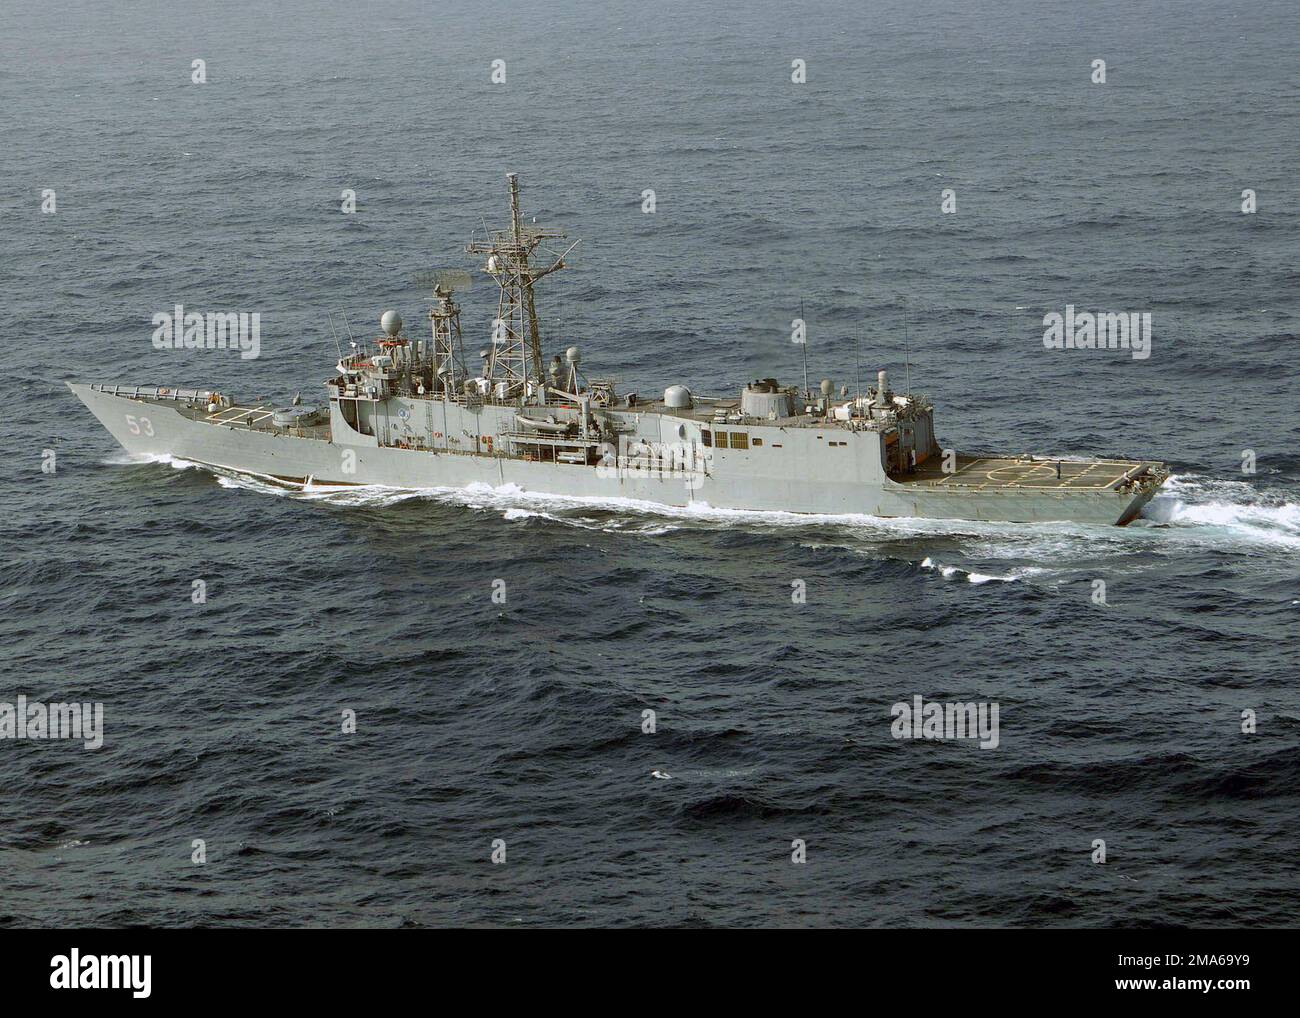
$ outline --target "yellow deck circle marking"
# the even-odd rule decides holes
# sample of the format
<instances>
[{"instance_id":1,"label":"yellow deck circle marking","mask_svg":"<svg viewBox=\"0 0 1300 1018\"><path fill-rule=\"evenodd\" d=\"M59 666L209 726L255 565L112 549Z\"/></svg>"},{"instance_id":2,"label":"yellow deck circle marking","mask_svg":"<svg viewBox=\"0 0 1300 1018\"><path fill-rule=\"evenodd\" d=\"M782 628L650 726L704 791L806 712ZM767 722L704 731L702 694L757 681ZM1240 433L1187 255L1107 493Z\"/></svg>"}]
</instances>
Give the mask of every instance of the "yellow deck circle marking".
<instances>
[{"instance_id":1,"label":"yellow deck circle marking","mask_svg":"<svg viewBox=\"0 0 1300 1018\"><path fill-rule=\"evenodd\" d=\"M1056 480L1056 467L1039 464L1032 465L1008 466L995 468L988 471L987 476L989 480L1002 484L1018 483L1022 484L1028 481Z\"/></svg>"}]
</instances>

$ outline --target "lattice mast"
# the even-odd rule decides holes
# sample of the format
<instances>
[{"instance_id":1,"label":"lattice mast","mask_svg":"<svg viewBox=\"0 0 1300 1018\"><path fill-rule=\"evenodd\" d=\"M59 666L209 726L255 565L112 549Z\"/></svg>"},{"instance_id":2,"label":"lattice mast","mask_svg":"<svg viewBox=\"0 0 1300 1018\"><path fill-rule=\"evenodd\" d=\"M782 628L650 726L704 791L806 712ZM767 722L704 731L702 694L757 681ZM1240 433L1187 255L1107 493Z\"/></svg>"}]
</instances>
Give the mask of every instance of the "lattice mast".
<instances>
[{"instance_id":1,"label":"lattice mast","mask_svg":"<svg viewBox=\"0 0 1300 1018\"><path fill-rule=\"evenodd\" d=\"M434 287L435 305L429 310L432 325L433 361L432 366L434 391L456 396L460 394L465 380L468 376L465 368L460 320L460 307L453 299L454 289L446 282L439 282Z\"/></svg>"},{"instance_id":2,"label":"lattice mast","mask_svg":"<svg viewBox=\"0 0 1300 1018\"><path fill-rule=\"evenodd\" d=\"M565 232L524 225L521 220L517 174L510 173L511 224L509 230L488 230L483 241L472 241L467 247L467 253L487 256L483 267L500 287L498 314L493 323L492 338L484 371L491 395L510 399L529 394L530 383L539 384L544 380L540 330L535 306L534 283L564 265L562 254L546 269L533 268L530 260L545 242L565 238Z\"/></svg>"}]
</instances>

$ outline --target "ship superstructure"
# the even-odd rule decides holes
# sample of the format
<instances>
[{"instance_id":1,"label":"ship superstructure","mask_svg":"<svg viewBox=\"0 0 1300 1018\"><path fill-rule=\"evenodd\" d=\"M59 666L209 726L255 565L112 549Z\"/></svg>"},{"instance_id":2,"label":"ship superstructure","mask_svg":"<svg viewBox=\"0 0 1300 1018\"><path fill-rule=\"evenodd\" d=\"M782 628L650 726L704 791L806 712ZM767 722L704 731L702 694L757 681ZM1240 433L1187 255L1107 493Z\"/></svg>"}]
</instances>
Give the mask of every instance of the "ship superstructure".
<instances>
[{"instance_id":1,"label":"ship superstructure","mask_svg":"<svg viewBox=\"0 0 1300 1018\"><path fill-rule=\"evenodd\" d=\"M468 250L499 289L497 311L475 372L466 363L453 273L435 280L428 332L411 339L395 311L381 316L382 335L340 357L321 407L242 403L213 389L69 383L72 389L128 451L174 457L292 485L371 484L414 489L510 484L524 491L592 498L629 498L666 505L819 513L1028 522L1056 520L1123 525L1132 520L1169 474L1162 463L968 455L942 449L935 436L933 403L926 397L892 390L886 371L878 372L875 386L853 396L824 380L816 393L767 378L750 381L736 396L703 396L678 383L647 399L584 373L578 348L572 345L546 365L533 284L565 266L565 255L548 249L565 234L522 223L517 177L509 175L510 225L471 241Z\"/></svg>"}]
</instances>

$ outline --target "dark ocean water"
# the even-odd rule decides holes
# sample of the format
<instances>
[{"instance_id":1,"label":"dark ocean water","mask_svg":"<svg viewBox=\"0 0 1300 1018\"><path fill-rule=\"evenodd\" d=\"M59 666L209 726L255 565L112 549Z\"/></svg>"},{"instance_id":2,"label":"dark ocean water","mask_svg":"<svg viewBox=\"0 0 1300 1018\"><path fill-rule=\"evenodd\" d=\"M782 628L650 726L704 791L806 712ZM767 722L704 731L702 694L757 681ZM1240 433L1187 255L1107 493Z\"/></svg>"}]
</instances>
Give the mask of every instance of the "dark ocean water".
<instances>
[{"instance_id":1,"label":"dark ocean water","mask_svg":"<svg viewBox=\"0 0 1300 1018\"><path fill-rule=\"evenodd\" d=\"M0 925L503 925L1280 926L1300 921L1300 672L1300 471L1296 284L1297 16L1292 2L665 4L241 3L5 5L0 11L0 318L10 363L4 374L0 698L103 701L106 745L0 740ZM473 227L503 220L505 171L521 174L526 210L585 239L569 270L540 284L548 348L579 342L586 365L646 393L678 380L718 393L760 374L800 375L789 323L806 301L813 377L851 383L859 327L865 372L884 366L936 398L940 440L960 448L1162 458L1177 476L1138 524L1125 530L650 510L484 491L291 495L171 463L131 463L61 384L67 379L210 385L239 394L315 394L336 359L324 312L342 309L366 333L389 306L420 321L419 271L468 265L461 248ZM262 312L262 358L152 349L150 316L175 305ZM1065 306L1153 313L1153 356L1043 349L1042 314ZM890 705L914 697L999 703L1000 747L893 739ZM490 294L481 283L466 296L467 346L486 334ZM357 214L339 214L341 189L357 190ZM940 215L941 189L957 191L958 214ZM207 60L207 84L190 83L192 59ZM807 84L790 83L793 58L807 60ZM40 214L42 189L57 191L57 213ZM1107 60L1106 84L1089 81L1093 59Z\"/></svg>"}]
</instances>

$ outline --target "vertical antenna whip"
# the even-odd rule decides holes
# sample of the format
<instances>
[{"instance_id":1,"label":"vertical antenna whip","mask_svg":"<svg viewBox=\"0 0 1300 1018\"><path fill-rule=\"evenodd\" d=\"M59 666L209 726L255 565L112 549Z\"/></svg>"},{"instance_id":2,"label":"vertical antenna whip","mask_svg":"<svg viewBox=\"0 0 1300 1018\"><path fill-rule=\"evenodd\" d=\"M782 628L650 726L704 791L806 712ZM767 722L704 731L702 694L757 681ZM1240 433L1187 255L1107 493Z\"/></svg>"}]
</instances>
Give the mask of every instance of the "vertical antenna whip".
<instances>
[{"instance_id":1,"label":"vertical antenna whip","mask_svg":"<svg viewBox=\"0 0 1300 1018\"><path fill-rule=\"evenodd\" d=\"M905 330L905 372L908 398L910 399L912 393L910 382L910 338L908 330L908 320L910 316L910 305L906 298L904 298L905 310L904 326Z\"/></svg>"},{"instance_id":2,"label":"vertical antenna whip","mask_svg":"<svg viewBox=\"0 0 1300 1018\"><path fill-rule=\"evenodd\" d=\"M855 380L856 396L855 411L860 404L861 398L860 373L860 349L861 327L860 324L856 332L855 343Z\"/></svg>"},{"instance_id":3,"label":"vertical antenna whip","mask_svg":"<svg viewBox=\"0 0 1300 1018\"><path fill-rule=\"evenodd\" d=\"M803 349L803 365L804 386L805 401L809 395L807 360L807 324L804 311L804 301L801 296L801 310L800 319L803 329L803 343L801 344Z\"/></svg>"},{"instance_id":4,"label":"vertical antenna whip","mask_svg":"<svg viewBox=\"0 0 1300 1018\"><path fill-rule=\"evenodd\" d=\"M339 340L332 318L332 313L327 310L327 319L331 333L334 339L338 353L339 362L343 362L343 357Z\"/></svg>"}]
</instances>

